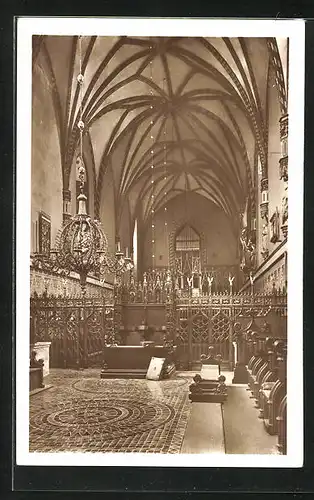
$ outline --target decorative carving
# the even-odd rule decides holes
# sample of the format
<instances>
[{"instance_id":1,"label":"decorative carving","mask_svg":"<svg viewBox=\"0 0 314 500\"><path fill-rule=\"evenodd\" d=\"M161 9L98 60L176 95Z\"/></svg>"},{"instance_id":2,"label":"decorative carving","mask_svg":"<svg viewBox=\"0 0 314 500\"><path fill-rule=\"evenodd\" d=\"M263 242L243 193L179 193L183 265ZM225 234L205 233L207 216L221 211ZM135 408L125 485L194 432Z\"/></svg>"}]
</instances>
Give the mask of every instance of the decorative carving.
<instances>
[{"instance_id":1,"label":"decorative carving","mask_svg":"<svg viewBox=\"0 0 314 500\"><path fill-rule=\"evenodd\" d=\"M192 273L195 274L199 273L201 268L200 261L200 257L198 256L196 257L192 257Z\"/></svg>"},{"instance_id":2,"label":"decorative carving","mask_svg":"<svg viewBox=\"0 0 314 500\"><path fill-rule=\"evenodd\" d=\"M160 302L163 303L168 300L169 295L173 290L178 296L189 292L189 281L191 284L191 288L197 288L199 291L199 295L209 295L210 285L214 283L215 290L210 291L225 291L228 283L228 278L230 275L235 277L233 284L233 289L236 289L238 285L237 280L237 274L238 270L237 266L217 266L203 265L201 272L184 275L179 271L165 267L159 267L156 269L148 269L143 275L143 283L136 281L134 282L136 292L135 297L135 302L143 302L143 287L146 292L146 302L156 302L158 295L156 292L156 285L160 292ZM131 287L131 282L124 284L123 300L128 303L131 299L129 297ZM255 238L254 232L250 232L251 240L254 244Z\"/></svg>"},{"instance_id":3,"label":"decorative carving","mask_svg":"<svg viewBox=\"0 0 314 500\"><path fill-rule=\"evenodd\" d=\"M283 116L282 116L279 121L280 129L280 139L281 141L287 137L288 135L288 114L287 114Z\"/></svg>"},{"instance_id":4,"label":"decorative carving","mask_svg":"<svg viewBox=\"0 0 314 500\"><path fill-rule=\"evenodd\" d=\"M262 178L260 184L261 192L266 191L268 191L268 178Z\"/></svg>"},{"instance_id":5,"label":"decorative carving","mask_svg":"<svg viewBox=\"0 0 314 500\"><path fill-rule=\"evenodd\" d=\"M271 225L270 227L271 229L271 233L270 240L273 244L274 243L278 242L280 239L280 217L278 209L278 207L276 207L276 210L272 216L270 220Z\"/></svg>"},{"instance_id":6,"label":"decorative carving","mask_svg":"<svg viewBox=\"0 0 314 500\"><path fill-rule=\"evenodd\" d=\"M200 402L216 403L220 403L224 402L227 398L227 388L225 382L226 378L222 375L219 376L217 380L210 380L204 379L197 373L193 378L194 383L189 386L190 391L189 398L191 401Z\"/></svg>"},{"instance_id":7,"label":"decorative carving","mask_svg":"<svg viewBox=\"0 0 314 500\"><path fill-rule=\"evenodd\" d=\"M214 355L214 346L209 346L207 355L205 354L201 354L200 358L202 363L205 362L209 362L214 364L218 364L221 362Z\"/></svg>"},{"instance_id":8,"label":"decorative carving","mask_svg":"<svg viewBox=\"0 0 314 500\"><path fill-rule=\"evenodd\" d=\"M230 294L232 294L233 286L233 282L235 278L234 276L229 275L228 280L229 280L229 284Z\"/></svg>"},{"instance_id":9,"label":"decorative carving","mask_svg":"<svg viewBox=\"0 0 314 500\"><path fill-rule=\"evenodd\" d=\"M30 368L34 368L43 367L44 363L44 360L42 359L38 359L37 361L37 352L34 350L31 351L30 362Z\"/></svg>"},{"instance_id":10,"label":"decorative carving","mask_svg":"<svg viewBox=\"0 0 314 500\"><path fill-rule=\"evenodd\" d=\"M262 243L261 254L264 260L268 258L269 254L268 243L268 223L266 219L263 224L262 233Z\"/></svg>"},{"instance_id":11,"label":"decorative carving","mask_svg":"<svg viewBox=\"0 0 314 500\"><path fill-rule=\"evenodd\" d=\"M134 277L132 271L130 273L129 289L128 292L129 297L129 302L133 303L134 301L135 303L136 293L136 286Z\"/></svg>"},{"instance_id":12,"label":"decorative carving","mask_svg":"<svg viewBox=\"0 0 314 500\"><path fill-rule=\"evenodd\" d=\"M193 285L193 276L189 277L187 277L187 281L189 289L191 289Z\"/></svg>"},{"instance_id":13,"label":"decorative carving","mask_svg":"<svg viewBox=\"0 0 314 500\"><path fill-rule=\"evenodd\" d=\"M47 255L47 257L50 253L51 247L51 221L49 216L42 212L39 212L39 253L42 255Z\"/></svg>"},{"instance_id":14,"label":"decorative carving","mask_svg":"<svg viewBox=\"0 0 314 500\"><path fill-rule=\"evenodd\" d=\"M281 230L285 239L287 238L288 234L288 197L286 196L284 196L282 200L282 221L281 219L282 224L281 226Z\"/></svg>"},{"instance_id":15,"label":"decorative carving","mask_svg":"<svg viewBox=\"0 0 314 500\"><path fill-rule=\"evenodd\" d=\"M285 225L287 223L288 217L288 197L286 196L284 196L282 200L282 225Z\"/></svg>"},{"instance_id":16,"label":"decorative carving","mask_svg":"<svg viewBox=\"0 0 314 500\"><path fill-rule=\"evenodd\" d=\"M236 322L233 327L233 336L235 340L242 340L243 338L243 332L240 323Z\"/></svg>"},{"instance_id":17,"label":"decorative carving","mask_svg":"<svg viewBox=\"0 0 314 500\"><path fill-rule=\"evenodd\" d=\"M60 274L54 273L47 273L40 269L36 270L32 268L30 276L31 280L30 286L31 290L31 297L36 293L40 295L46 291L50 296L58 297L64 295L64 279ZM103 297L111 301L113 297L113 290L105 287L103 283L99 281L99 284L88 282L86 288L86 297L90 297L99 298ZM66 285L66 294L73 297L75 296L80 297L81 295L81 289L78 277L67 276Z\"/></svg>"},{"instance_id":18,"label":"decorative carving","mask_svg":"<svg viewBox=\"0 0 314 500\"><path fill-rule=\"evenodd\" d=\"M288 236L288 225L285 225L281 227L281 229L285 240Z\"/></svg>"},{"instance_id":19,"label":"decorative carving","mask_svg":"<svg viewBox=\"0 0 314 500\"><path fill-rule=\"evenodd\" d=\"M281 157L279 161L279 176L284 182L288 182L288 115L282 116L279 122L280 124L280 130L281 150Z\"/></svg>"},{"instance_id":20,"label":"decorative carving","mask_svg":"<svg viewBox=\"0 0 314 500\"><path fill-rule=\"evenodd\" d=\"M220 375L218 379L218 384L215 390L215 393L218 394L227 396L227 387L225 381L226 381L226 377L224 375Z\"/></svg>"},{"instance_id":21,"label":"decorative carving","mask_svg":"<svg viewBox=\"0 0 314 500\"><path fill-rule=\"evenodd\" d=\"M71 215L71 209L70 211L71 203L71 191L68 189L63 189L63 222L65 222L70 219Z\"/></svg>"},{"instance_id":22,"label":"decorative carving","mask_svg":"<svg viewBox=\"0 0 314 500\"><path fill-rule=\"evenodd\" d=\"M261 203L260 208L260 214L262 219L265 219L268 224L268 202L264 202L266 203Z\"/></svg>"},{"instance_id":23,"label":"decorative carving","mask_svg":"<svg viewBox=\"0 0 314 500\"><path fill-rule=\"evenodd\" d=\"M247 228L243 228L240 239L242 253L241 257L241 261L240 265L241 269L245 275L249 275L251 271L255 269L256 265L256 247L251 238L251 233L249 233Z\"/></svg>"},{"instance_id":24,"label":"decorative carving","mask_svg":"<svg viewBox=\"0 0 314 500\"><path fill-rule=\"evenodd\" d=\"M182 272L183 267L182 256L181 254L180 256L176 256L175 259L175 268L176 272Z\"/></svg>"},{"instance_id":25,"label":"decorative carving","mask_svg":"<svg viewBox=\"0 0 314 500\"><path fill-rule=\"evenodd\" d=\"M280 179L284 180L286 183L288 180L288 156L285 156L279 159L279 173Z\"/></svg>"}]
</instances>

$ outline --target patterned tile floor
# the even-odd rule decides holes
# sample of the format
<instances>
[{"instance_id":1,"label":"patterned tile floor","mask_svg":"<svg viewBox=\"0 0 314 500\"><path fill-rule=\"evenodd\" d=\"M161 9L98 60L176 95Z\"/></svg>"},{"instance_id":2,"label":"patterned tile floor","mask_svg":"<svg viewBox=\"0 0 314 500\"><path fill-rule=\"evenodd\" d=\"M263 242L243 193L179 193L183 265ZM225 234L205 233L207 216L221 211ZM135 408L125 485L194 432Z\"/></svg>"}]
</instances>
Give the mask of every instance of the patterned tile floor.
<instances>
[{"instance_id":1,"label":"patterned tile floor","mask_svg":"<svg viewBox=\"0 0 314 500\"><path fill-rule=\"evenodd\" d=\"M183 439L191 409L188 397L188 388L195 373L177 373L172 379L160 381L109 379L100 379L100 369L91 369L80 372L73 370L55 370L45 379L45 385L52 384L52 388L30 396L30 452L52 452L69 451L92 452L125 452L180 453Z\"/></svg>"}]
</instances>

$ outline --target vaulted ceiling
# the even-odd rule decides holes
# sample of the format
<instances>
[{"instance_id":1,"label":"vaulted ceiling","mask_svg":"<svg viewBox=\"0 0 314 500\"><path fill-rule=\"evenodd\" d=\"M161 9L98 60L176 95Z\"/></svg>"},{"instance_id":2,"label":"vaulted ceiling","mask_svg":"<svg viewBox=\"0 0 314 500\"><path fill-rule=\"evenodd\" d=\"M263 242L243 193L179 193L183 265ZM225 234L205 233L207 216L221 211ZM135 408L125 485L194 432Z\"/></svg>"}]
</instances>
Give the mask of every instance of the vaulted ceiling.
<instances>
[{"instance_id":1,"label":"vaulted ceiling","mask_svg":"<svg viewBox=\"0 0 314 500\"><path fill-rule=\"evenodd\" d=\"M275 69L275 76L282 112L287 108L286 89L278 46L275 39L248 38L100 37L68 37L46 36L34 37L33 50L34 65L42 58L52 89L60 140L64 188L68 186L70 173L77 151L79 135L77 124L80 118L79 86L77 77L81 69L84 76L82 110L84 124L84 153L91 165L95 190L95 212L99 212L102 188L107 172L111 169L114 181L116 205L122 210L125 203L129 204L130 213L146 219L171 199L188 191L193 191L209 199L231 217L243 210L248 194L253 195L257 153L263 168L267 168L267 91L270 62Z\"/></svg>"}]
</instances>

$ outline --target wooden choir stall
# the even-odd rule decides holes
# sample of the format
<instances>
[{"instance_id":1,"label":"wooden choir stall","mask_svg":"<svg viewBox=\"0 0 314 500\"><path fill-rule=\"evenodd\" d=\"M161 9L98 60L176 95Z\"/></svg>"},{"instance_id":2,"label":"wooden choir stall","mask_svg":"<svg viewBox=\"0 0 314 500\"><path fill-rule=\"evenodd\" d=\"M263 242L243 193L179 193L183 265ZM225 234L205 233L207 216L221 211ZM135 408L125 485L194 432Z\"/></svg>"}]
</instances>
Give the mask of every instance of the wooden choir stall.
<instances>
[{"instance_id":1,"label":"wooden choir stall","mask_svg":"<svg viewBox=\"0 0 314 500\"><path fill-rule=\"evenodd\" d=\"M286 454L286 374L287 344L285 339L275 337L269 329L269 325L265 324L262 328L257 326L254 320L247 328L241 331L236 328L237 332L236 338L238 357L238 362L235 368L233 383L248 383L247 390L251 393L251 397L255 403L255 407L259 409L259 418L263 419L264 426L267 432L272 435L278 435L278 449L281 454Z\"/></svg>"}]
</instances>

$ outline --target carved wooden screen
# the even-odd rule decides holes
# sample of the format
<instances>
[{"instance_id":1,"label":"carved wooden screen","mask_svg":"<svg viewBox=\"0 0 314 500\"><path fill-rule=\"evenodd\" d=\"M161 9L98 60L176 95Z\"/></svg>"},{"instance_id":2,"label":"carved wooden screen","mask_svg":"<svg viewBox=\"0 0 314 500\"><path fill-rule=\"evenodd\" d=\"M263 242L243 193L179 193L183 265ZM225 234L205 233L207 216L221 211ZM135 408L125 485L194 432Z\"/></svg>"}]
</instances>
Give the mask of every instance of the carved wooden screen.
<instances>
[{"instance_id":1,"label":"carved wooden screen","mask_svg":"<svg viewBox=\"0 0 314 500\"><path fill-rule=\"evenodd\" d=\"M78 308L56 308L48 298L45 303L40 304L38 300L32 311L32 318L34 322L35 335L33 341L51 341L50 352L50 364L51 368L74 368L80 365L80 338L79 334L80 312Z\"/></svg>"},{"instance_id":2,"label":"carved wooden screen","mask_svg":"<svg viewBox=\"0 0 314 500\"><path fill-rule=\"evenodd\" d=\"M197 305L188 304L177 307L177 319L179 354L180 359L185 367L191 368L193 364L199 362L201 358L201 354L208 354L208 346L214 346L214 355L221 354L222 360L226 362L230 361L232 353L230 353L230 336L232 336L231 326L232 322L231 314L231 310L227 308L219 308Z\"/></svg>"},{"instance_id":3,"label":"carved wooden screen","mask_svg":"<svg viewBox=\"0 0 314 500\"><path fill-rule=\"evenodd\" d=\"M190 348L191 341L189 333L190 329L189 328L189 307L181 307L177 309L177 336L176 341L178 348L178 357L180 361L181 367L184 368L188 367L189 362L191 357L190 352L191 346Z\"/></svg>"},{"instance_id":4,"label":"carved wooden screen","mask_svg":"<svg viewBox=\"0 0 314 500\"><path fill-rule=\"evenodd\" d=\"M84 365L89 366L99 365L102 359L105 333L104 325L105 321L105 312L103 309L91 307L86 308L84 312L85 316L85 322L84 329L87 333L84 338L85 343L84 347L85 361Z\"/></svg>"},{"instance_id":5,"label":"carved wooden screen","mask_svg":"<svg viewBox=\"0 0 314 500\"><path fill-rule=\"evenodd\" d=\"M211 330L211 326L210 311L206 308L198 308L196 309L191 309L190 327L191 343L191 355L192 361L199 361L201 357L201 354L207 354L208 350L208 345L210 344Z\"/></svg>"},{"instance_id":6,"label":"carved wooden screen","mask_svg":"<svg viewBox=\"0 0 314 500\"><path fill-rule=\"evenodd\" d=\"M220 354L223 360L229 360L229 348L230 344L229 340L230 334L230 309L220 309L213 310L212 321L212 333L210 341L210 345L214 346L214 351L215 355Z\"/></svg>"},{"instance_id":7,"label":"carved wooden screen","mask_svg":"<svg viewBox=\"0 0 314 500\"><path fill-rule=\"evenodd\" d=\"M114 306L105 306L103 300L95 298L83 301L79 299L48 297L33 297L31 301L31 342L46 341L51 341L50 354L50 367L55 368L73 368L80 367L101 366L103 357L103 347L105 342L113 343L114 317Z\"/></svg>"}]
</instances>

